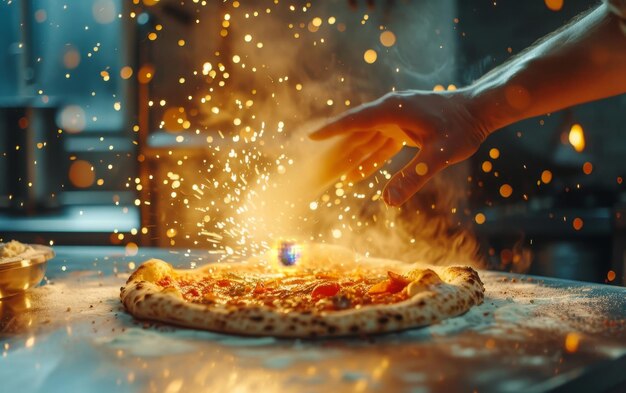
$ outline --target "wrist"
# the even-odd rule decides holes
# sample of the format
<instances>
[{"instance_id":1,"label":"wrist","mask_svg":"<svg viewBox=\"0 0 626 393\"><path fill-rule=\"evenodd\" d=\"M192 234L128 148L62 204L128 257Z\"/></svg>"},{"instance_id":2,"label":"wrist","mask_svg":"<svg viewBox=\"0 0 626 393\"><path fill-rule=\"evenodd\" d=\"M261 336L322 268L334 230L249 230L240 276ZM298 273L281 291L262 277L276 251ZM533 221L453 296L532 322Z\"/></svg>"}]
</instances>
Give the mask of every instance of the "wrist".
<instances>
[{"instance_id":1,"label":"wrist","mask_svg":"<svg viewBox=\"0 0 626 393\"><path fill-rule=\"evenodd\" d=\"M492 133L510 123L504 117L505 111L498 99L494 99L493 95L489 92L480 88L475 85L471 85L457 90L460 97L461 104L466 110L477 130L481 134L483 141Z\"/></svg>"}]
</instances>

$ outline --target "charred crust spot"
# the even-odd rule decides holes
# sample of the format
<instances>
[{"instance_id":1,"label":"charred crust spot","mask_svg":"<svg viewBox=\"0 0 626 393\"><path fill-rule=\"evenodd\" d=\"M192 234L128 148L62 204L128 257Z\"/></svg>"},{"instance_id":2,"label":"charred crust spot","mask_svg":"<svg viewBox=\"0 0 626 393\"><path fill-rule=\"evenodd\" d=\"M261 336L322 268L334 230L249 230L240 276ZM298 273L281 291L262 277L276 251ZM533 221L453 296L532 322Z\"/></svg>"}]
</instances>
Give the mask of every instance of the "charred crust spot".
<instances>
[{"instance_id":1,"label":"charred crust spot","mask_svg":"<svg viewBox=\"0 0 626 393\"><path fill-rule=\"evenodd\" d=\"M378 319L378 323L383 324L387 324L389 322L389 318L385 317L379 317Z\"/></svg>"},{"instance_id":2,"label":"charred crust spot","mask_svg":"<svg viewBox=\"0 0 626 393\"><path fill-rule=\"evenodd\" d=\"M327 327L327 330L329 334L333 334L337 332L337 328L338 327L334 326L331 325Z\"/></svg>"},{"instance_id":3,"label":"charred crust spot","mask_svg":"<svg viewBox=\"0 0 626 393\"><path fill-rule=\"evenodd\" d=\"M293 331L297 330L296 329L296 326L294 325L289 325L288 330Z\"/></svg>"},{"instance_id":4,"label":"charred crust spot","mask_svg":"<svg viewBox=\"0 0 626 393\"><path fill-rule=\"evenodd\" d=\"M264 320L264 317L261 315L254 315L256 316L252 316L251 315L250 320L257 322L260 322Z\"/></svg>"},{"instance_id":5,"label":"charred crust spot","mask_svg":"<svg viewBox=\"0 0 626 393\"><path fill-rule=\"evenodd\" d=\"M145 295L145 299L148 299L152 297L154 295L150 293L149 293Z\"/></svg>"},{"instance_id":6,"label":"charred crust spot","mask_svg":"<svg viewBox=\"0 0 626 393\"><path fill-rule=\"evenodd\" d=\"M318 333L314 331L313 331L309 333L309 336L312 338L316 338L318 335Z\"/></svg>"},{"instance_id":7,"label":"charred crust spot","mask_svg":"<svg viewBox=\"0 0 626 393\"><path fill-rule=\"evenodd\" d=\"M349 332L355 333L359 331L360 330L358 325L351 325L349 329L351 331Z\"/></svg>"},{"instance_id":8,"label":"charred crust spot","mask_svg":"<svg viewBox=\"0 0 626 393\"><path fill-rule=\"evenodd\" d=\"M136 289L140 290L143 289L144 285L143 287L143 282L141 282L136 285Z\"/></svg>"},{"instance_id":9,"label":"charred crust spot","mask_svg":"<svg viewBox=\"0 0 626 393\"><path fill-rule=\"evenodd\" d=\"M264 328L265 331L272 331L274 330L274 326L272 325L266 325Z\"/></svg>"},{"instance_id":10,"label":"charred crust spot","mask_svg":"<svg viewBox=\"0 0 626 393\"><path fill-rule=\"evenodd\" d=\"M396 314L395 316L394 314L394 319L397 321L402 321L404 317L402 317L404 316L400 314Z\"/></svg>"},{"instance_id":11,"label":"charred crust spot","mask_svg":"<svg viewBox=\"0 0 626 393\"><path fill-rule=\"evenodd\" d=\"M425 302L424 300L420 300L417 304L417 306L422 307L424 307L426 303Z\"/></svg>"}]
</instances>

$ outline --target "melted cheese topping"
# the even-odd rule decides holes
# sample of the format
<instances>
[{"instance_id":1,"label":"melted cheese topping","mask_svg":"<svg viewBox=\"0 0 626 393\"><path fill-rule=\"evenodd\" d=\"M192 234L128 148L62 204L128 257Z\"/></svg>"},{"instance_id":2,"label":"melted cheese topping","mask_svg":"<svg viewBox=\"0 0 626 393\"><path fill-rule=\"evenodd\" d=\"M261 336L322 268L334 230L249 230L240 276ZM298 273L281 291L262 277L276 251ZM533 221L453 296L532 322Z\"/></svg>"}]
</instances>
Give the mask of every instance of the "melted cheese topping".
<instances>
[{"instance_id":1,"label":"melted cheese topping","mask_svg":"<svg viewBox=\"0 0 626 393\"><path fill-rule=\"evenodd\" d=\"M209 275L186 274L175 277L167 276L156 283L164 289L168 288L178 290L186 301L205 304L219 304L244 307L256 306L291 311L334 311L359 308L368 305L396 303L405 300L409 297L405 287L412 281L390 271L387 276L362 272L341 275L323 270L301 270L296 272L285 272L269 275L247 273L241 276L227 272L219 272Z\"/></svg>"}]
</instances>

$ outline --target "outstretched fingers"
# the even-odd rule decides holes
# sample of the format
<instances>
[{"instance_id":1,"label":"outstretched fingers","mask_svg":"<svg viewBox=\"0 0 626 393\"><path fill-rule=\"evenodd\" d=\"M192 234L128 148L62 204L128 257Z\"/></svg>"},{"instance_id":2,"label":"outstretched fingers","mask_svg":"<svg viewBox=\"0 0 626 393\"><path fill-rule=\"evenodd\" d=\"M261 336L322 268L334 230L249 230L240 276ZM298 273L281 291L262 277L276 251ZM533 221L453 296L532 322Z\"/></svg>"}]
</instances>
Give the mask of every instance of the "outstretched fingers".
<instances>
[{"instance_id":1,"label":"outstretched fingers","mask_svg":"<svg viewBox=\"0 0 626 393\"><path fill-rule=\"evenodd\" d=\"M380 148L374 152L362 162L353 170L346 175L346 180L352 182L358 182L364 180L383 167L387 161L398 153L402 148L402 144L394 139L389 137Z\"/></svg>"}]
</instances>

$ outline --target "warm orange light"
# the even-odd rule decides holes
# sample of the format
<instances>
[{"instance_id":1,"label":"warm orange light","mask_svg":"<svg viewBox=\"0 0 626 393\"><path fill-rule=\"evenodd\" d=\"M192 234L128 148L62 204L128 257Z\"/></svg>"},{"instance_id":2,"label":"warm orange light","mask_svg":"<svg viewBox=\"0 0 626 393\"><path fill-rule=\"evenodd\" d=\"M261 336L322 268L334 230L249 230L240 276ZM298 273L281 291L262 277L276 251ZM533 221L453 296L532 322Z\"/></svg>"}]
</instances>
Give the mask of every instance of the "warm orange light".
<instances>
[{"instance_id":1,"label":"warm orange light","mask_svg":"<svg viewBox=\"0 0 626 393\"><path fill-rule=\"evenodd\" d=\"M386 47L390 47L394 45L396 41L396 37L394 33L388 30L383 32L380 35L380 41L382 45Z\"/></svg>"},{"instance_id":2,"label":"warm orange light","mask_svg":"<svg viewBox=\"0 0 626 393\"><path fill-rule=\"evenodd\" d=\"M369 64L373 64L377 59L377 54L375 50L369 49L364 54L364 58L365 62Z\"/></svg>"},{"instance_id":3,"label":"warm orange light","mask_svg":"<svg viewBox=\"0 0 626 393\"><path fill-rule=\"evenodd\" d=\"M125 66L120 70L120 74L121 78L126 80L130 78L131 77L133 73L133 69L129 66Z\"/></svg>"},{"instance_id":4,"label":"warm orange light","mask_svg":"<svg viewBox=\"0 0 626 393\"><path fill-rule=\"evenodd\" d=\"M500 154L499 150L496 148L491 148L489 152L489 156L493 159L495 159L499 158Z\"/></svg>"},{"instance_id":5,"label":"warm orange light","mask_svg":"<svg viewBox=\"0 0 626 393\"><path fill-rule=\"evenodd\" d=\"M580 344L580 342L582 338L580 334L576 333L568 333L565 338L565 344L564 344L566 351L570 353L574 353L578 351Z\"/></svg>"},{"instance_id":6,"label":"warm orange light","mask_svg":"<svg viewBox=\"0 0 626 393\"><path fill-rule=\"evenodd\" d=\"M486 217L483 213L479 213L475 215L475 222L480 225L484 223L486 221Z\"/></svg>"},{"instance_id":7,"label":"warm orange light","mask_svg":"<svg viewBox=\"0 0 626 393\"><path fill-rule=\"evenodd\" d=\"M443 85L439 84L438 84L433 87L433 91L445 91L445 87Z\"/></svg>"},{"instance_id":8,"label":"warm orange light","mask_svg":"<svg viewBox=\"0 0 626 393\"><path fill-rule=\"evenodd\" d=\"M547 8L553 11L558 11L562 9L564 1L562 0L545 0L545 5L546 3Z\"/></svg>"},{"instance_id":9,"label":"warm orange light","mask_svg":"<svg viewBox=\"0 0 626 393\"><path fill-rule=\"evenodd\" d=\"M499 193L500 191L500 195L504 198L507 198L511 196L513 190L511 186L507 184L503 184L500 188Z\"/></svg>"},{"instance_id":10,"label":"warm orange light","mask_svg":"<svg viewBox=\"0 0 626 393\"><path fill-rule=\"evenodd\" d=\"M593 170L593 165L589 162L585 162L583 165L583 172L587 175L591 174Z\"/></svg>"},{"instance_id":11,"label":"warm orange light","mask_svg":"<svg viewBox=\"0 0 626 393\"><path fill-rule=\"evenodd\" d=\"M162 120L164 129L169 132L177 132L181 131L185 129L185 123L188 122L187 116L185 111L183 107L169 107L164 112Z\"/></svg>"},{"instance_id":12,"label":"warm orange light","mask_svg":"<svg viewBox=\"0 0 626 393\"><path fill-rule=\"evenodd\" d=\"M482 164L482 170L486 173L490 172L491 171L493 167L491 162L489 161L484 161Z\"/></svg>"},{"instance_id":13,"label":"warm orange light","mask_svg":"<svg viewBox=\"0 0 626 393\"><path fill-rule=\"evenodd\" d=\"M574 124L571 128L568 137L569 142L577 152L582 152L585 147L585 139L583 129L580 124Z\"/></svg>"},{"instance_id":14,"label":"warm orange light","mask_svg":"<svg viewBox=\"0 0 626 393\"><path fill-rule=\"evenodd\" d=\"M75 160L71 165L69 171L69 178L72 184L76 187L81 188L85 188L89 187L94 183L95 179L95 173L92 166L89 162L82 160Z\"/></svg>"},{"instance_id":15,"label":"warm orange light","mask_svg":"<svg viewBox=\"0 0 626 393\"><path fill-rule=\"evenodd\" d=\"M142 84L146 84L150 82L154 76L155 71L154 67L150 64L146 64L141 67L138 74L138 81Z\"/></svg>"},{"instance_id":16,"label":"warm orange light","mask_svg":"<svg viewBox=\"0 0 626 393\"><path fill-rule=\"evenodd\" d=\"M584 224L583 220L582 219L577 217L573 220L572 225L575 230L581 230Z\"/></svg>"},{"instance_id":17,"label":"warm orange light","mask_svg":"<svg viewBox=\"0 0 626 393\"><path fill-rule=\"evenodd\" d=\"M616 277L616 272L612 270L609 270L607 274L607 280L610 282L614 281Z\"/></svg>"},{"instance_id":18,"label":"warm orange light","mask_svg":"<svg viewBox=\"0 0 626 393\"><path fill-rule=\"evenodd\" d=\"M427 164L421 162L416 165L416 172L419 176L423 176L427 174L428 172L428 168Z\"/></svg>"},{"instance_id":19,"label":"warm orange light","mask_svg":"<svg viewBox=\"0 0 626 393\"><path fill-rule=\"evenodd\" d=\"M549 184L552 180L553 176L550 170L544 170L541 175L541 181L546 184Z\"/></svg>"}]
</instances>

